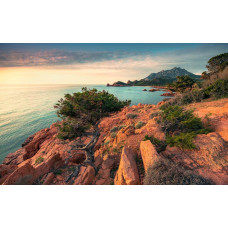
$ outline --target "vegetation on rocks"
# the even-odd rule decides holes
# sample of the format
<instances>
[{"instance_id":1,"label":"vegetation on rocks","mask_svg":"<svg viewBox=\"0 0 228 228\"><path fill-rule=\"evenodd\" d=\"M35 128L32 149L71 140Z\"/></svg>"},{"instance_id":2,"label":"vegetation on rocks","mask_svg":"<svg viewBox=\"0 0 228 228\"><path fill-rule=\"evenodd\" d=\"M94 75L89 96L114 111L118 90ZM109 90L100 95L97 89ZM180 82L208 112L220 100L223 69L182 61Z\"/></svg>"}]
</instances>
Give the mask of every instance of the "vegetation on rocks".
<instances>
[{"instance_id":1,"label":"vegetation on rocks","mask_svg":"<svg viewBox=\"0 0 228 228\"><path fill-rule=\"evenodd\" d=\"M187 170L183 167L169 160L160 158L159 160L155 162L152 166L148 168L147 172L144 179L144 184L147 185L209 185L213 184L213 182L193 173L192 171L188 170Z\"/></svg>"},{"instance_id":2,"label":"vegetation on rocks","mask_svg":"<svg viewBox=\"0 0 228 228\"><path fill-rule=\"evenodd\" d=\"M138 117L138 115L133 113L129 113L126 115L127 119L134 119Z\"/></svg>"},{"instance_id":3,"label":"vegetation on rocks","mask_svg":"<svg viewBox=\"0 0 228 228\"><path fill-rule=\"evenodd\" d=\"M151 142L155 147L158 153L165 150L167 145L166 142L167 141L162 141L158 139L153 136L149 136L147 134L144 138L144 141L150 140Z\"/></svg>"},{"instance_id":4,"label":"vegetation on rocks","mask_svg":"<svg viewBox=\"0 0 228 228\"><path fill-rule=\"evenodd\" d=\"M63 123L59 127L59 132L58 137L62 139L71 139L75 137L81 136L84 132L93 126L103 117L107 116L112 113L121 110L125 106L130 104L130 100L122 101L118 100L113 94L110 94L106 91L99 91L95 89L88 89L84 87L81 92L70 94L66 94L64 98L59 100L55 107L57 110L57 115L63 119Z\"/></svg>"},{"instance_id":5,"label":"vegetation on rocks","mask_svg":"<svg viewBox=\"0 0 228 228\"><path fill-rule=\"evenodd\" d=\"M178 76L176 81L172 83L168 84L168 88L172 91L179 92L183 92L187 89L192 89L193 86L196 82L196 80L187 75L183 76Z\"/></svg>"},{"instance_id":6,"label":"vegetation on rocks","mask_svg":"<svg viewBox=\"0 0 228 228\"><path fill-rule=\"evenodd\" d=\"M39 164L43 162L44 160L44 158L42 157L38 157L35 162L35 164Z\"/></svg>"},{"instance_id":7,"label":"vegetation on rocks","mask_svg":"<svg viewBox=\"0 0 228 228\"><path fill-rule=\"evenodd\" d=\"M141 121L139 121L135 126L136 129L140 129L141 127L145 125L145 123Z\"/></svg>"},{"instance_id":8,"label":"vegetation on rocks","mask_svg":"<svg viewBox=\"0 0 228 228\"><path fill-rule=\"evenodd\" d=\"M158 121L161 125L162 129L166 134L166 139L167 137L166 143L171 146L175 146L182 149L194 149L195 147L193 140L198 134L206 134L210 132L211 130L204 127L202 122L201 119L195 116L194 115L192 110L184 110L184 108L179 106L172 105L167 107L162 106L161 108L162 112L159 117Z\"/></svg>"}]
</instances>

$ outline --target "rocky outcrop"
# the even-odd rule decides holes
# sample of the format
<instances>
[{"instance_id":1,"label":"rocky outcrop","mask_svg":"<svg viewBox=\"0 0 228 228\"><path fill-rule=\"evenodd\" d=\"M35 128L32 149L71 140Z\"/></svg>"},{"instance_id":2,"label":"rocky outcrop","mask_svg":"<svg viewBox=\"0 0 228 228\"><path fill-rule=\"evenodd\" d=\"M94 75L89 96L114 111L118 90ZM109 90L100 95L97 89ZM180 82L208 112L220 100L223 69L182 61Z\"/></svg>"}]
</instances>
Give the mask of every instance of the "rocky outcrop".
<instances>
[{"instance_id":1,"label":"rocky outcrop","mask_svg":"<svg viewBox=\"0 0 228 228\"><path fill-rule=\"evenodd\" d=\"M140 184L139 176L135 159L133 154L129 148L125 148L125 146L122 151L121 158L118 170L115 177L114 182L115 185L135 185Z\"/></svg>"},{"instance_id":2,"label":"rocky outcrop","mask_svg":"<svg viewBox=\"0 0 228 228\"><path fill-rule=\"evenodd\" d=\"M146 172L148 168L154 164L154 162L156 162L159 158L159 156L154 146L150 141L151 140L146 140L148 141L142 141L140 144L140 148L141 156L143 161L145 172Z\"/></svg>"},{"instance_id":3,"label":"rocky outcrop","mask_svg":"<svg viewBox=\"0 0 228 228\"><path fill-rule=\"evenodd\" d=\"M175 96L175 93L169 92L168 93L164 93L159 96Z\"/></svg>"},{"instance_id":4,"label":"rocky outcrop","mask_svg":"<svg viewBox=\"0 0 228 228\"><path fill-rule=\"evenodd\" d=\"M221 137L218 133L210 133L206 135L198 135L194 141L195 145L196 145L197 149L193 150L187 150L183 151L175 147L168 147L165 151L160 154L163 156L192 170L196 173L208 179L212 180L217 184L228 184L228 149L227 144Z\"/></svg>"},{"instance_id":5,"label":"rocky outcrop","mask_svg":"<svg viewBox=\"0 0 228 228\"><path fill-rule=\"evenodd\" d=\"M99 125L100 135L94 147L94 163L83 164L86 158L84 151L73 149L77 139L63 141L57 138L57 128L54 123L50 128L44 129L31 136L23 143L23 147L14 153L8 155L0 166L0 184L75 184L77 185L84 184L107 185L112 184L123 185L142 184L145 173L150 165L151 167L156 160L162 157L172 161L188 169L201 176L211 180L217 184L228 184L228 99L222 99L217 101L203 102L189 105L184 108L189 109L194 109L194 114L201 118L206 126L209 123L214 132L206 135L198 135L195 139L196 150L181 150L175 147L168 147L163 151L158 154L154 146L150 141L144 141L146 135L155 137L161 141L165 141L166 137L159 124L156 120L157 116L160 111L158 107L166 102L163 101L156 105L146 105L140 104L125 108L121 111L110 116L102 119ZM140 127L135 127L139 121L145 123Z\"/></svg>"},{"instance_id":6,"label":"rocky outcrop","mask_svg":"<svg viewBox=\"0 0 228 228\"><path fill-rule=\"evenodd\" d=\"M73 184L76 185L87 185L91 184L95 176L95 171L93 167L91 166L86 166L88 167L82 166L81 167L77 178L75 179Z\"/></svg>"}]
</instances>

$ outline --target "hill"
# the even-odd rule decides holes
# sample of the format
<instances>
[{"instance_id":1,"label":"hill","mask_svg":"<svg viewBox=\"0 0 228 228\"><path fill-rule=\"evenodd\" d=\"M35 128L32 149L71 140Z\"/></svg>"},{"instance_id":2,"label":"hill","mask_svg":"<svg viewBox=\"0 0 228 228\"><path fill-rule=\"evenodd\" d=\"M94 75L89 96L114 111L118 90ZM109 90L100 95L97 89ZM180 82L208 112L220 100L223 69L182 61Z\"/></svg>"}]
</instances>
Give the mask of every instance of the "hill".
<instances>
[{"instance_id":1,"label":"hill","mask_svg":"<svg viewBox=\"0 0 228 228\"><path fill-rule=\"evenodd\" d=\"M200 79L200 75L196 75L186 70L179 67L175 67L169 70L163 70L157 73L152 73L144 79L132 81L129 81L126 83L120 81L116 82L111 85L108 82L107 86L121 87L126 86L164 86L168 84L173 82L176 78L177 76L181 76L188 75L193 78L198 80Z\"/></svg>"},{"instance_id":2,"label":"hill","mask_svg":"<svg viewBox=\"0 0 228 228\"><path fill-rule=\"evenodd\" d=\"M175 67L169 70L163 70L157 73L152 73L148 76L143 80L151 80L157 78L176 78L178 76L188 75L195 78L199 78L201 76L197 75L196 75L186 70L179 67Z\"/></svg>"}]
</instances>

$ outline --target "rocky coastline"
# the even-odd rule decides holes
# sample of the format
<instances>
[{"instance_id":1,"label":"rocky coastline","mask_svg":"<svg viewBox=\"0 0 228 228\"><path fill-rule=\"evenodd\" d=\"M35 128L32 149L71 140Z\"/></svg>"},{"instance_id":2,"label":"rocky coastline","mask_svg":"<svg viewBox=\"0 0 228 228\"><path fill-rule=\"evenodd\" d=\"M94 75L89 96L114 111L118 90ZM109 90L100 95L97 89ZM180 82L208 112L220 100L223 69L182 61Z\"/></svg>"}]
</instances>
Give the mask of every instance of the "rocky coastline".
<instances>
[{"instance_id":1,"label":"rocky coastline","mask_svg":"<svg viewBox=\"0 0 228 228\"><path fill-rule=\"evenodd\" d=\"M91 164L85 164L85 155L83 151L78 150L74 150L74 140L61 140L56 137L58 129L55 124L32 135L23 143L21 148L15 152L8 155L0 166L0 184L6 185L19 184L67 185L71 184L78 185L128 185L143 184L143 179L149 166L153 164L157 159L166 158L189 169L198 175L211 180L216 184L228 184L228 99L223 99L216 101L209 101L198 103L194 103L187 106L186 109L190 109L194 108L194 113L206 122L209 118L214 131L207 134L197 136L194 140L197 149L183 151L178 148L168 146L163 152L158 152L155 146L149 140L144 141L145 135L152 135L162 141L166 137L160 126L156 121L156 113L159 112L159 107L166 102L164 100L156 105L146 105L140 104L130 107L126 107L121 111L109 117L103 118L99 125L100 135L95 145L93 156L95 161ZM139 128L135 126L140 122L144 124ZM131 115L134 114L134 118L130 118Z\"/></svg>"}]
</instances>

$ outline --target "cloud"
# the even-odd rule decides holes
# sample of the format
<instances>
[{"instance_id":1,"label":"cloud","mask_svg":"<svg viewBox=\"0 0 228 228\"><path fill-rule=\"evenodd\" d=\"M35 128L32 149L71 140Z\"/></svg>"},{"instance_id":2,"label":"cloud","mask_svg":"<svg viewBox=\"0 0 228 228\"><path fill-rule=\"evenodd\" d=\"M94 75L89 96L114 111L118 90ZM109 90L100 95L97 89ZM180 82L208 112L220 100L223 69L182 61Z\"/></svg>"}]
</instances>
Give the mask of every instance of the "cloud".
<instances>
[{"instance_id":1,"label":"cloud","mask_svg":"<svg viewBox=\"0 0 228 228\"><path fill-rule=\"evenodd\" d=\"M166 51L156 53L151 50L142 52L124 51L83 51L55 50L40 51L30 50L1 50L0 55L0 67L35 67L47 69L82 70L100 70L100 72L116 72L117 75L120 71L124 73L125 76L127 71L129 74L129 78L134 77L142 78L153 72L157 72L164 69L165 70L174 67L181 67L191 72L195 73L204 72L207 61L214 56L221 53L228 52L228 44L201 44L196 47L186 48L178 50Z\"/></svg>"},{"instance_id":2,"label":"cloud","mask_svg":"<svg viewBox=\"0 0 228 228\"><path fill-rule=\"evenodd\" d=\"M82 63L89 62L97 62L107 60L124 58L130 55L126 52L115 52L117 53L109 52L98 52L72 51L51 50L47 51L21 51L15 50L5 51L5 50L0 52L0 67L17 67L40 66L48 66L69 65Z\"/></svg>"}]
</instances>

